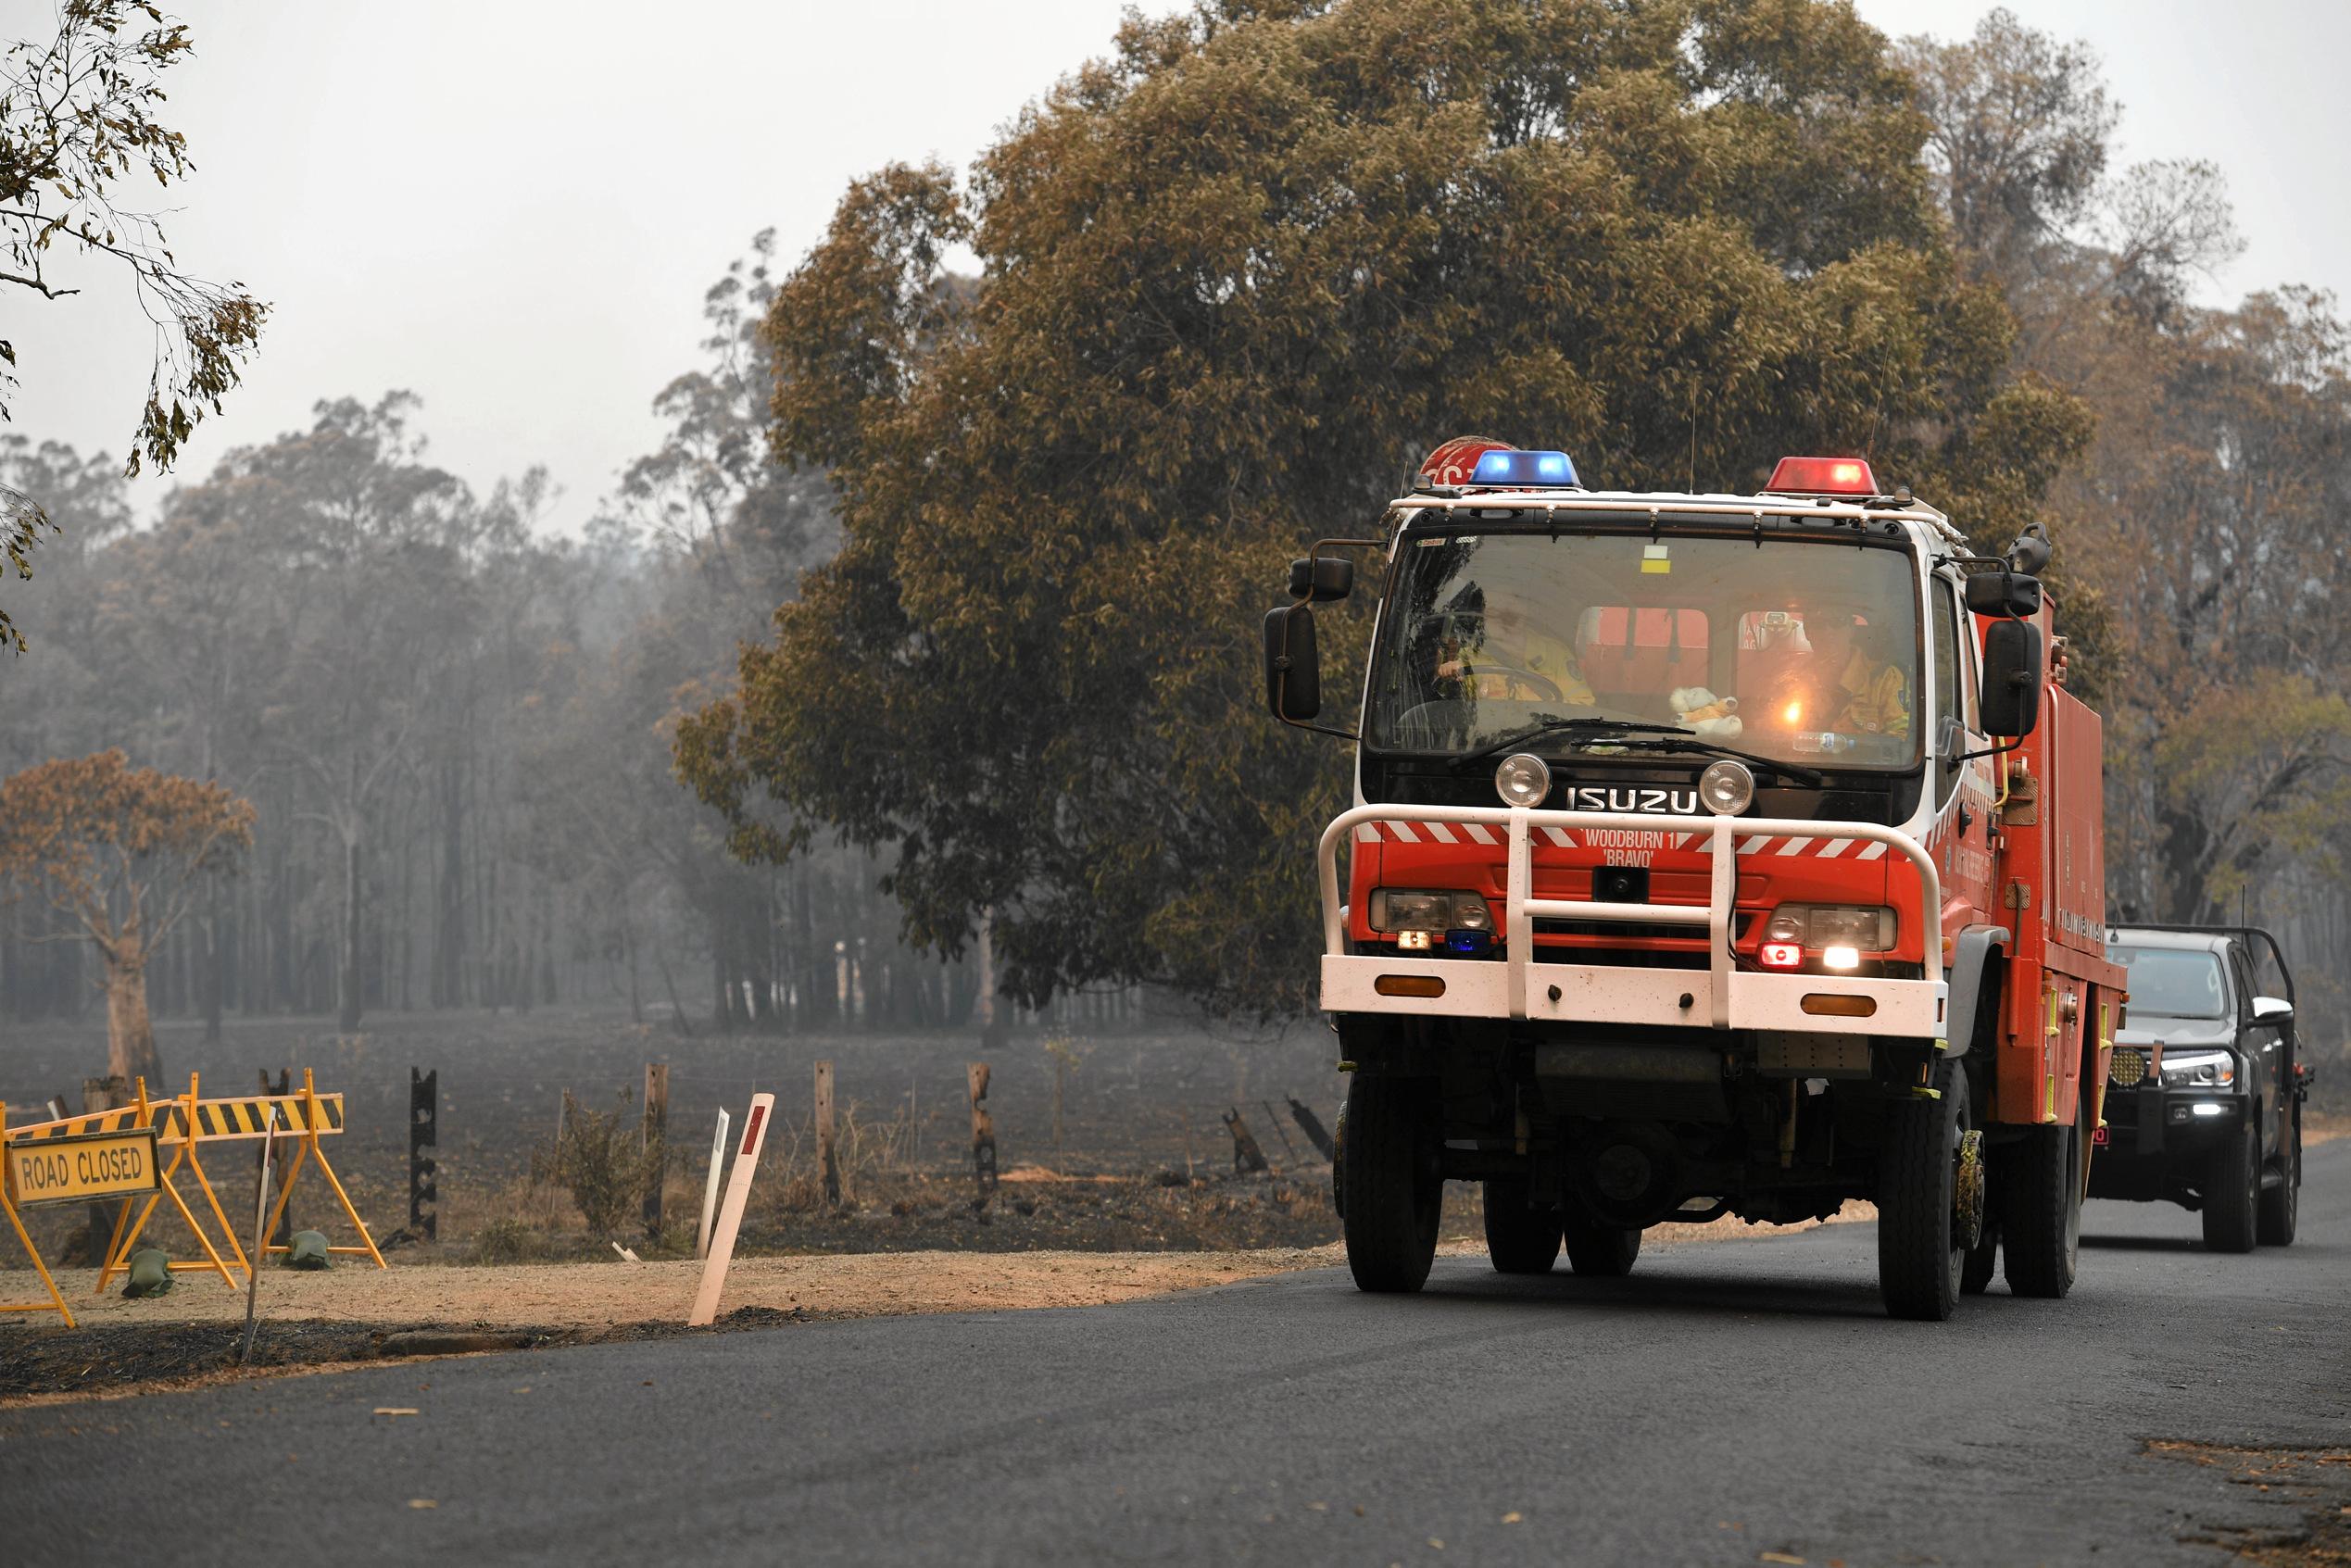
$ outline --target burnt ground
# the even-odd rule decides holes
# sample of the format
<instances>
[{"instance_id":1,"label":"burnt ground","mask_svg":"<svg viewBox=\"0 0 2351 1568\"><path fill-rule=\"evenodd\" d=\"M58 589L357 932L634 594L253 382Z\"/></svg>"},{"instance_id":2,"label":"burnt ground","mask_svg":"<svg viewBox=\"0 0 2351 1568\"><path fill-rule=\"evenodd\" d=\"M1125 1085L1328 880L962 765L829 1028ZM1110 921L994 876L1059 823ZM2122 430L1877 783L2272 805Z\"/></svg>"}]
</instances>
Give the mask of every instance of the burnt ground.
<instances>
[{"instance_id":1,"label":"burnt ground","mask_svg":"<svg viewBox=\"0 0 2351 1568\"><path fill-rule=\"evenodd\" d=\"M668 1237L639 1248L673 1256L690 1246L717 1109L729 1108L737 1132L751 1092L779 1096L744 1241L747 1249L1231 1248L1315 1245L1335 1238L1325 1165L1287 1111L1294 1095L1329 1125L1344 1091L1328 1033L1318 1024L1252 1037L1178 1024L1119 1033L1017 1031L991 1050L968 1033L685 1036L603 1010L547 1009L525 1014L386 1014L348 1036L319 1019L229 1019L222 1042L204 1046L197 1024L174 1020L157 1030L169 1088L181 1090L195 1069L207 1096L251 1092L258 1070L312 1068L321 1090L346 1094L348 1131L324 1147L381 1244L407 1225L407 1129L410 1068L439 1072L439 1240L417 1252L461 1261L490 1234L487 1258L585 1257L599 1251L569 1198L533 1180L534 1160L551 1146L561 1092L599 1111L638 1089L648 1060L671 1064ZM9 1030L0 1043L0 1096L19 1123L52 1094L78 1104L81 1079L103 1069L103 1017ZM1123 1178L1113 1183L1012 1184L983 1211L973 1210L965 1063L987 1060L999 1170ZM810 1114L816 1060L835 1063L837 1137L849 1186L842 1208L823 1201ZM203 1152L233 1216L252 1202L251 1145L212 1145ZM1269 1176L1231 1183L1233 1143L1220 1117L1237 1105L1276 1170ZM53 1259L83 1221L81 1210L49 1210L31 1216L43 1250ZM335 1231L332 1196L307 1176L295 1200L295 1223ZM155 1238L177 1258L194 1255L193 1237L159 1216ZM1070 1057L1057 1141L1052 1110L1056 1057L1049 1039Z\"/></svg>"}]
</instances>

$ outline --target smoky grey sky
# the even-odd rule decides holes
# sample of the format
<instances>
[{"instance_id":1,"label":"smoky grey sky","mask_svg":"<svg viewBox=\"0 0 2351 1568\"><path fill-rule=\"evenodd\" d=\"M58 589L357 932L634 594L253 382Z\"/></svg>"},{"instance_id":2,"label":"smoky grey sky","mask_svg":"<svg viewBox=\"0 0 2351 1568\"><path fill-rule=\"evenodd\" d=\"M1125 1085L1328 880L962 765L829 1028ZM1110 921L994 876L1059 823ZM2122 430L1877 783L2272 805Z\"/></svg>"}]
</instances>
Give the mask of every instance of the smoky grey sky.
<instances>
[{"instance_id":1,"label":"smoky grey sky","mask_svg":"<svg viewBox=\"0 0 2351 1568\"><path fill-rule=\"evenodd\" d=\"M182 262L204 276L242 281L274 307L259 355L221 414L202 425L174 477L200 479L226 449L307 426L315 400L406 388L421 395L433 457L485 492L497 479L545 462L564 492L551 521L576 530L627 461L659 441L650 398L697 360L701 294L758 230L773 225L787 266L819 236L847 181L895 159L967 164L1026 104L1110 41L1123 0L1025 0L996 6L877 0L843 4L429 0L367 6L347 0L179 0L166 7L192 25L197 56L169 75L170 123L185 131L200 172L171 198L170 238ZM2218 299L2291 282L2351 293L2351 190L2342 155L2351 129L2340 63L2351 55L2351 6L2282 0L2035 0L2016 7L2032 25L2095 46L2122 108L2121 158L2209 157L2225 171L2249 249L2208 291ZM87 292L53 305L11 289L0 300L21 369L15 430L120 456L143 399L153 340L123 277L61 257L60 270ZM1857 0L1862 15L1889 34L1964 35L1989 6L1975 0ZM31 37L54 25L51 0L0 0L0 35ZM134 495L144 521L172 480L140 480Z\"/></svg>"}]
</instances>

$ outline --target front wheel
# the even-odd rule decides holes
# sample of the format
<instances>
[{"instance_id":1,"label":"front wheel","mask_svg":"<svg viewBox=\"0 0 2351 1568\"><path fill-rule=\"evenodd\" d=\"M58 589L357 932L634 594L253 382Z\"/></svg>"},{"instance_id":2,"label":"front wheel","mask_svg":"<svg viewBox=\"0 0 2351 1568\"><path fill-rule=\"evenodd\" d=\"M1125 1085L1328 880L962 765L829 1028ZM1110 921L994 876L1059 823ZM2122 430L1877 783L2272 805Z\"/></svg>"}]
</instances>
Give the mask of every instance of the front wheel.
<instances>
[{"instance_id":1,"label":"front wheel","mask_svg":"<svg viewBox=\"0 0 2351 1568\"><path fill-rule=\"evenodd\" d=\"M1344 1114L1344 1136L1339 1148L1339 1185L1344 1198L1342 1223L1350 1270L1360 1290L1404 1294L1420 1290L1430 1272L1441 1213L1442 1182L1436 1169L1435 1129L1429 1110L1436 1098L1413 1081L1356 1074L1352 1083Z\"/></svg>"},{"instance_id":2,"label":"front wheel","mask_svg":"<svg viewBox=\"0 0 2351 1568\"><path fill-rule=\"evenodd\" d=\"M1564 1226L1558 1210L1531 1205L1527 1182L1516 1179L1488 1179L1483 1185L1484 1228L1490 1258L1496 1271L1506 1274L1539 1275L1551 1273L1561 1249Z\"/></svg>"},{"instance_id":3,"label":"front wheel","mask_svg":"<svg viewBox=\"0 0 2351 1568\"><path fill-rule=\"evenodd\" d=\"M1944 1321L1952 1315L1961 1293L1968 1241L1959 1223L1960 1162L1969 1119L1967 1074L1952 1071L1943 1075L1940 1098L1905 1098L1891 1106L1879 1180L1879 1250L1881 1295L1891 1316L1923 1321Z\"/></svg>"},{"instance_id":4,"label":"front wheel","mask_svg":"<svg viewBox=\"0 0 2351 1568\"><path fill-rule=\"evenodd\" d=\"M2301 1181L2301 1138L2299 1106L2294 1108L2291 1143L2282 1158L2280 1185L2261 1191L2257 1220L2257 1240L2262 1246L2291 1246L2295 1238L2298 1216L2298 1191Z\"/></svg>"},{"instance_id":5,"label":"front wheel","mask_svg":"<svg viewBox=\"0 0 2351 1568\"><path fill-rule=\"evenodd\" d=\"M2204 1240L2210 1251L2243 1254L2253 1250L2257 1243L2260 1164L2257 1131L2247 1123L2231 1130L2214 1150L2201 1212Z\"/></svg>"}]
</instances>

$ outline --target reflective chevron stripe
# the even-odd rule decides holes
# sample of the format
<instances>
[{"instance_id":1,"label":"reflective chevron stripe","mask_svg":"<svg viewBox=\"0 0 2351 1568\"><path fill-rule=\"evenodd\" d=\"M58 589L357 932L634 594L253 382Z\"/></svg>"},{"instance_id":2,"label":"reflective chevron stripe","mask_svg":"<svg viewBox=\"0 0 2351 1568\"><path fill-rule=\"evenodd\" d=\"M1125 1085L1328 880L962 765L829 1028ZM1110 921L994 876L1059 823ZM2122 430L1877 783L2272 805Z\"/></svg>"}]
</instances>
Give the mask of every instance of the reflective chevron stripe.
<instances>
[{"instance_id":1,"label":"reflective chevron stripe","mask_svg":"<svg viewBox=\"0 0 2351 1568\"><path fill-rule=\"evenodd\" d=\"M304 1096L258 1096L195 1102L195 1142L259 1138L269 1127L271 1108L276 1107L279 1135L313 1132L324 1136L341 1133L345 1120L342 1094L317 1096L318 1124L311 1126L310 1103ZM140 1124L137 1107L127 1107L5 1130L6 1142L37 1141L132 1128ZM149 1110L162 1143L186 1141L187 1107L185 1100L150 1102Z\"/></svg>"}]
</instances>

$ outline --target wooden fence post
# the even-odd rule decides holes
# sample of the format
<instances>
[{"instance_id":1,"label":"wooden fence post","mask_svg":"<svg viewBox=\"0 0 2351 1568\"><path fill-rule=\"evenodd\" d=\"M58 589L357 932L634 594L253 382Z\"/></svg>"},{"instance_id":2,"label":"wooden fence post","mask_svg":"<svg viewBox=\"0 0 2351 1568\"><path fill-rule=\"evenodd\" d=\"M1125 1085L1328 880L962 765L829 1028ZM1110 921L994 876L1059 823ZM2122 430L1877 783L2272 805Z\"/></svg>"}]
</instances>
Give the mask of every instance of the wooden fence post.
<instances>
[{"instance_id":1,"label":"wooden fence post","mask_svg":"<svg viewBox=\"0 0 2351 1568\"><path fill-rule=\"evenodd\" d=\"M991 1116L982 1104L988 1091L990 1070L986 1062L967 1064L967 1085L971 1112L975 1195L974 1207L983 1206L998 1185L998 1153Z\"/></svg>"},{"instance_id":2,"label":"wooden fence post","mask_svg":"<svg viewBox=\"0 0 2351 1568\"><path fill-rule=\"evenodd\" d=\"M648 1238L657 1243L661 1237L663 1214L663 1193L666 1173L666 1122L669 1099L669 1063L646 1064L640 1147L652 1153L643 1203L643 1218Z\"/></svg>"},{"instance_id":3,"label":"wooden fence post","mask_svg":"<svg viewBox=\"0 0 2351 1568\"><path fill-rule=\"evenodd\" d=\"M842 1202L842 1187L835 1138L834 1069L831 1060L818 1060L813 1066L813 1116L818 1145L818 1159L823 1198L826 1203L836 1206Z\"/></svg>"}]
</instances>

